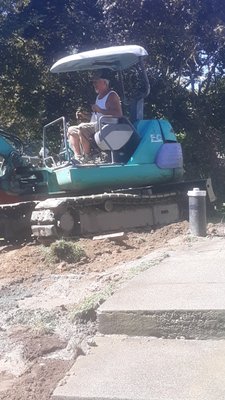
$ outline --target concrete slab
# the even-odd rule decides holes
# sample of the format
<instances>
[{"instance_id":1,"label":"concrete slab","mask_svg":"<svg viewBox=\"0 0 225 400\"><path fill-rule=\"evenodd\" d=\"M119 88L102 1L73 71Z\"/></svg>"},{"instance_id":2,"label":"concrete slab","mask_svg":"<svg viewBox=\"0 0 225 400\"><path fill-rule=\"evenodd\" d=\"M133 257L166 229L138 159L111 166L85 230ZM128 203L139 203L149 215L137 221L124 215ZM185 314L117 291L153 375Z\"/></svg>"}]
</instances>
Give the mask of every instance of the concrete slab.
<instances>
[{"instance_id":1,"label":"concrete slab","mask_svg":"<svg viewBox=\"0 0 225 400\"><path fill-rule=\"evenodd\" d=\"M150 268L133 279L123 288L117 292L98 309L99 332L106 334L122 334L151 336L175 338L182 336L193 339L198 338L225 338L225 240L221 238L206 239L191 244L184 249L173 253L159 264Z\"/></svg>"},{"instance_id":2,"label":"concrete slab","mask_svg":"<svg viewBox=\"0 0 225 400\"><path fill-rule=\"evenodd\" d=\"M225 341L200 341L170 340L120 337L101 337L97 338L97 348L92 348L91 353L84 357L79 357L68 375L59 385L53 393L52 400L216 400L225 400Z\"/></svg>"}]
</instances>

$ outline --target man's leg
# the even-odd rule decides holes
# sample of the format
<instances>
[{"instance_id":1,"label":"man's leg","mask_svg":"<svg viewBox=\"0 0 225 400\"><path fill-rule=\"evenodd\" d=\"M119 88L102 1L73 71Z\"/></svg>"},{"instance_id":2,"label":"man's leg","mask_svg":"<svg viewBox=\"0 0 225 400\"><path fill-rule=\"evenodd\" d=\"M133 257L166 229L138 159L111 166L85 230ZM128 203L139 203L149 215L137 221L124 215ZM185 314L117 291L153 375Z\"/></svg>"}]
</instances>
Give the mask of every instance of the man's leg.
<instances>
[{"instance_id":1,"label":"man's leg","mask_svg":"<svg viewBox=\"0 0 225 400\"><path fill-rule=\"evenodd\" d=\"M87 155L90 153L91 149L91 144L94 140L94 135L96 131L96 123L83 123L79 125L79 131L80 141L84 154Z\"/></svg>"},{"instance_id":2,"label":"man's leg","mask_svg":"<svg viewBox=\"0 0 225 400\"><path fill-rule=\"evenodd\" d=\"M81 149L81 144L79 132L79 126L72 126L68 128L68 137L69 143L74 153L75 157L78 156L79 158L82 154Z\"/></svg>"},{"instance_id":3,"label":"man's leg","mask_svg":"<svg viewBox=\"0 0 225 400\"><path fill-rule=\"evenodd\" d=\"M80 141L85 155L89 154L91 150L91 146L90 143L85 134L87 132L81 128L80 131Z\"/></svg>"}]
</instances>

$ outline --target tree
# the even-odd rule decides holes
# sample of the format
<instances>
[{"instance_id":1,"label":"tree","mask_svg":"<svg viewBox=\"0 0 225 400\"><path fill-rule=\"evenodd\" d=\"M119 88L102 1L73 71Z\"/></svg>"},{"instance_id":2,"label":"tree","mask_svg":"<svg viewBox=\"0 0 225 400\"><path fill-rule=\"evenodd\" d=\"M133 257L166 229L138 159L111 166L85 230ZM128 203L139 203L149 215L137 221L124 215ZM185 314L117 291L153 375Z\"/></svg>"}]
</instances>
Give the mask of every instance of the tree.
<instances>
[{"instance_id":1,"label":"tree","mask_svg":"<svg viewBox=\"0 0 225 400\"><path fill-rule=\"evenodd\" d=\"M1 93L0 107L1 123L25 137L36 136L40 137L43 125L51 119L57 118L62 113L66 113L70 118L80 101L80 95L76 97L76 92L84 92L84 85L85 77L78 80L73 76L69 75L63 79L49 74L50 67L56 59L78 50L94 46L97 42L96 38L101 30L101 13L95 1L87 0L65 1L53 0L43 3L38 0L27 0L14 2L9 1L4 3L4 12L0 21L0 30L2 34L2 39L0 43L0 52L1 58L0 65L2 73L0 85ZM92 30L95 24L95 31Z\"/></svg>"}]
</instances>

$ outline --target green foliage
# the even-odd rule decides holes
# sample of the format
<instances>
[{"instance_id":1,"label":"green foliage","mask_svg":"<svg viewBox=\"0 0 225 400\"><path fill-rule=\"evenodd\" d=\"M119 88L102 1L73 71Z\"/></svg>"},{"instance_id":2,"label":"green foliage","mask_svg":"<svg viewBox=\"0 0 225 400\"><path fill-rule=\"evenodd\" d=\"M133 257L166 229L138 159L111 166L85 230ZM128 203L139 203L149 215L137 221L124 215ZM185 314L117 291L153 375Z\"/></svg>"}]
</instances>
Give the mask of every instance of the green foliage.
<instances>
[{"instance_id":1,"label":"green foliage","mask_svg":"<svg viewBox=\"0 0 225 400\"><path fill-rule=\"evenodd\" d=\"M77 244L73 242L69 241L61 240L57 240L57 241L51 244L48 250L48 260L53 263L58 262L64 261L70 263L74 263L79 262L81 258L85 256L85 253L83 249Z\"/></svg>"},{"instance_id":2,"label":"green foliage","mask_svg":"<svg viewBox=\"0 0 225 400\"><path fill-rule=\"evenodd\" d=\"M186 137L186 133L183 131L179 131L181 132L177 132L176 135L177 139L179 143L183 143Z\"/></svg>"},{"instance_id":3,"label":"green foliage","mask_svg":"<svg viewBox=\"0 0 225 400\"><path fill-rule=\"evenodd\" d=\"M80 102L80 92L87 92L84 82L84 76L81 80L69 74L65 77L58 77L49 73L50 66L58 59L71 53L70 51L94 47L98 43L96 39L102 28L99 22L101 18L101 11L97 5L97 1L68 0L64 2L56 0L41 2L37 0L23 0L15 2L5 1L5 13L0 16L0 69L1 73L0 86L1 93L0 102L0 108L1 124L25 139L32 137L38 138L42 137L42 129L45 124L62 115L74 119L75 110ZM92 29L95 24L95 30Z\"/></svg>"}]
</instances>

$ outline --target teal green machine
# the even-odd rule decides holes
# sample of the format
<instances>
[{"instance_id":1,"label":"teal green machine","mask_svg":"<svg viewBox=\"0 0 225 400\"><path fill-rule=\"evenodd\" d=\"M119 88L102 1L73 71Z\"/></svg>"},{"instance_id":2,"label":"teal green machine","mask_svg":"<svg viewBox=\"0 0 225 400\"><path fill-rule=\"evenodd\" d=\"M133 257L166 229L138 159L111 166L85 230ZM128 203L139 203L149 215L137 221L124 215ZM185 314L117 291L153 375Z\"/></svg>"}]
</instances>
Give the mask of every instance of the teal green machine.
<instances>
[{"instance_id":1,"label":"teal green machine","mask_svg":"<svg viewBox=\"0 0 225 400\"><path fill-rule=\"evenodd\" d=\"M18 141L10 139L9 135L0 135L1 143L0 154L4 160L0 179L0 191L10 194L22 196L26 199L57 195L76 195L100 193L117 189L156 185L181 180L183 175L183 162L181 146L177 141L176 136L169 122L165 120L143 120L143 113L144 98L149 94L149 83L144 64L147 54L144 48L134 45L128 45L101 49L75 54L61 59L52 66L51 73L58 73L92 71L102 68L107 68L118 74L123 89L123 70L129 71L131 67L138 66L144 86L143 91L130 100L130 115L119 118L107 118L107 116L100 118L99 131L97 136L96 147L101 155L103 149L109 156L107 162L96 162L85 164L79 164L73 157L67 141L67 123L64 117L51 122L44 127L43 136L42 163L37 166L29 162L28 158L23 155L22 146ZM59 154L56 156L48 153L47 145L50 130L57 125L61 125L61 135L62 141Z\"/></svg>"},{"instance_id":2,"label":"teal green machine","mask_svg":"<svg viewBox=\"0 0 225 400\"><path fill-rule=\"evenodd\" d=\"M181 147L169 122L165 120L143 120L143 113L144 98L149 94L149 81L144 66L144 61L147 56L146 50L139 46L129 45L95 50L72 55L61 59L51 67L51 73L61 73L77 71L91 71L101 68L107 68L117 73L123 89L123 71L137 65L142 74L141 78L145 85L143 92L130 100L130 115L127 117L108 119L104 116L100 122L97 147L106 149L110 156L107 162L83 164L74 163L66 138L66 123L63 117L55 122L62 122L64 134L64 143L63 150L67 164L63 161L61 165L54 164L48 169L49 157L43 157L43 161L48 171L48 189L50 193L62 191L71 192L78 194L103 192L119 188L126 188L151 185L181 180L183 175L183 160ZM55 120L44 128L44 155L48 136L48 128L53 125Z\"/></svg>"},{"instance_id":3,"label":"teal green machine","mask_svg":"<svg viewBox=\"0 0 225 400\"><path fill-rule=\"evenodd\" d=\"M25 154L20 139L0 129L0 236L8 240L16 240L33 235L39 238L52 238L110 231L143 226L149 226L177 221L180 215L180 208L175 197L171 198L164 195L158 199L150 197L156 187L159 193L166 193L168 185L181 183L183 179L183 160L181 147L169 122L165 120L144 120L143 114L144 100L150 91L145 65L148 54L144 48L134 45L128 45L98 49L72 55L61 59L52 66L51 72L56 74L90 71L107 68L117 75L120 81L122 102L128 106L129 112L121 118L105 116L100 118L98 131L95 135L95 150L99 155L92 163L80 163L74 157L67 141L67 121L63 116L47 124L43 130L43 146L40 154L31 158ZM124 71L129 75L129 68L137 68L142 90L131 96L128 102L124 94ZM49 147L52 132L54 139L56 129L59 129L59 146L57 152ZM147 198L142 195L144 191L148 191ZM107 160L101 156L107 153Z\"/></svg>"}]
</instances>

